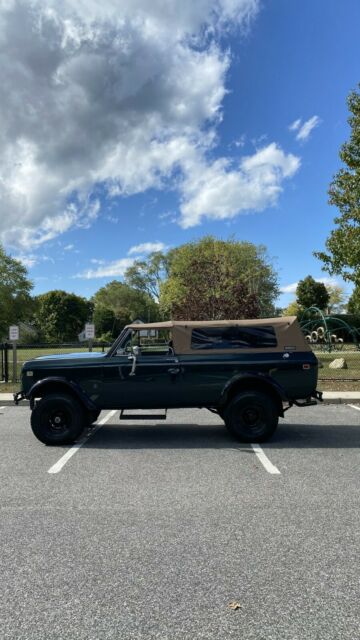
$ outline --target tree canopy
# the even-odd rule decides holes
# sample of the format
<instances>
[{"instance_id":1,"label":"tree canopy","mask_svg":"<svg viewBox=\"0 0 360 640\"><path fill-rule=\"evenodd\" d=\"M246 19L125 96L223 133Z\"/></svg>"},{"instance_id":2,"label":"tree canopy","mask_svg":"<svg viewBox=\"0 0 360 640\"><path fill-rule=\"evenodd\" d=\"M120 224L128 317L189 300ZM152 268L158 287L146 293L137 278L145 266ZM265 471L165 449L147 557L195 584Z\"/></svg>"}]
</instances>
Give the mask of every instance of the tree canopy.
<instances>
[{"instance_id":1,"label":"tree canopy","mask_svg":"<svg viewBox=\"0 0 360 640\"><path fill-rule=\"evenodd\" d=\"M86 299L71 293L59 290L53 290L36 297L37 309L35 315L35 322L43 340L51 342L63 342L78 340L78 335L83 329L86 322L91 319L92 313L92 304Z\"/></svg>"},{"instance_id":2,"label":"tree canopy","mask_svg":"<svg viewBox=\"0 0 360 640\"><path fill-rule=\"evenodd\" d=\"M103 318L105 313L104 309L110 310L113 314L113 316L116 321L115 326L117 331L130 322L136 319L141 319L145 321L156 321L158 318L158 306L152 298L148 294L125 283L114 280L98 290L95 294L92 299L94 305L95 325L98 320L101 306ZM111 315L108 313L108 321Z\"/></svg>"},{"instance_id":3,"label":"tree canopy","mask_svg":"<svg viewBox=\"0 0 360 640\"><path fill-rule=\"evenodd\" d=\"M286 316L300 316L302 312L301 308L296 300L292 300L283 310L283 315Z\"/></svg>"},{"instance_id":4,"label":"tree canopy","mask_svg":"<svg viewBox=\"0 0 360 640\"><path fill-rule=\"evenodd\" d=\"M171 315L175 319L188 319L195 320L257 317L271 315L274 311L274 302L278 294L277 276L266 254L265 248L248 242L228 241L218 240L211 236L207 236L196 242L191 242L171 250L167 254L168 278L160 285L160 305L164 312Z\"/></svg>"},{"instance_id":5,"label":"tree canopy","mask_svg":"<svg viewBox=\"0 0 360 640\"><path fill-rule=\"evenodd\" d=\"M347 312L351 314L355 314L360 315L360 285L356 285L349 299L347 306Z\"/></svg>"},{"instance_id":6,"label":"tree canopy","mask_svg":"<svg viewBox=\"0 0 360 640\"><path fill-rule=\"evenodd\" d=\"M298 282L298 285L296 291L298 305L302 308L305 309L312 306L315 306L322 310L326 309L329 302L330 296L325 285L320 282L318 282L310 275Z\"/></svg>"},{"instance_id":7,"label":"tree canopy","mask_svg":"<svg viewBox=\"0 0 360 640\"><path fill-rule=\"evenodd\" d=\"M333 284L335 285L327 285L326 287L329 294L329 301L327 307L327 312L330 314L338 314L343 312L346 306L346 301L347 297L343 287L339 285Z\"/></svg>"},{"instance_id":8,"label":"tree canopy","mask_svg":"<svg viewBox=\"0 0 360 640\"><path fill-rule=\"evenodd\" d=\"M168 267L168 263L167 256L158 251L150 253L146 260L136 260L133 265L126 270L124 279L126 284L146 294L152 298L157 302L159 302L161 284L167 275Z\"/></svg>"},{"instance_id":9,"label":"tree canopy","mask_svg":"<svg viewBox=\"0 0 360 640\"><path fill-rule=\"evenodd\" d=\"M348 120L351 130L350 139L342 145L339 155L341 160L344 165L334 177L329 189L329 203L337 207L340 213L334 221L337 226L330 234L326 242L326 251L315 252L316 256L323 261L325 270L332 274L340 274L344 279L360 284L360 94L356 91L352 91L348 98L348 107L351 115Z\"/></svg>"},{"instance_id":10,"label":"tree canopy","mask_svg":"<svg viewBox=\"0 0 360 640\"><path fill-rule=\"evenodd\" d=\"M27 271L21 262L8 255L0 244L0 338L8 338L8 325L15 324L21 320L28 320L31 316L33 309L32 300L30 294L32 287L32 283L27 276Z\"/></svg>"}]
</instances>

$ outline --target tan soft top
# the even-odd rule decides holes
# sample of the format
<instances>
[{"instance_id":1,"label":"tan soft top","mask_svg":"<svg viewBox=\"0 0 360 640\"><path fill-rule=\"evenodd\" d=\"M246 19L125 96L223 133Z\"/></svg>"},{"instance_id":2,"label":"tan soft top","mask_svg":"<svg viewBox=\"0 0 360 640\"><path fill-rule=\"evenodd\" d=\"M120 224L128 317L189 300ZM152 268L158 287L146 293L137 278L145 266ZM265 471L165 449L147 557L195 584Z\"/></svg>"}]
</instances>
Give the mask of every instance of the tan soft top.
<instances>
[{"instance_id":1,"label":"tan soft top","mask_svg":"<svg viewBox=\"0 0 360 640\"><path fill-rule=\"evenodd\" d=\"M126 327L135 330L160 329L167 329L171 330L175 353L179 354L210 353L228 353L233 350L229 349L191 349L191 337L192 329L198 328L236 326L252 327L259 326L273 326L277 337L277 347L269 347L263 350L280 351L288 350L301 351L309 351L310 348L304 337L297 320L296 316L268 318L241 320L222 320L200 321L169 321L154 323L133 323ZM253 352L258 352L263 349L243 349L240 351ZM237 353L240 349L234 349Z\"/></svg>"}]
</instances>

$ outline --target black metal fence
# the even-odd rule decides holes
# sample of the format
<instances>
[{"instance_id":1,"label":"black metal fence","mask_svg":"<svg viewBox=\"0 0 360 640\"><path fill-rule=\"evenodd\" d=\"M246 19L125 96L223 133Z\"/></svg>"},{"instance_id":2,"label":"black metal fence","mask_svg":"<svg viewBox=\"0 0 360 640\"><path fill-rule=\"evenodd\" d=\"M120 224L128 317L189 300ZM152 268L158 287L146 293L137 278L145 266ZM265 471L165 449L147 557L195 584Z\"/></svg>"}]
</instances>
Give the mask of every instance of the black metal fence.
<instances>
[{"instance_id":1,"label":"black metal fence","mask_svg":"<svg viewBox=\"0 0 360 640\"><path fill-rule=\"evenodd\" d=\"M6 343L0 343L0 381L7 382L9 378L9 345Z\"/></svg>"},{"instance_id":2,"label":"black metal fence","mask_svg":"<svg viewBox=\"0 0 360 640\"><path fill-rule=\"evenodd\" d=\"M350 388L360 388L360 351L354 343L345 343L329 352L316 345L312 346L319 362L319 380L329 383L331 388L331 382L349 383ZM16 349L17 353L16 371L14 371L13 345L9 343L0 343L0 380L5 383L20 379L21 368L25 361L33 359L37 357L55 354L60 355L75 352L84 352L89 351L88 343L54 344L26 345L18 344ZM94 342L91 350L104 352L110 347L109 343Z\"/></svg>"},{"instance_id":3,"label":"black metal fence","mask_svg":"<svg viewBox=\"0 0 360 640\"><path fill-rule=\"evenodd\" d=\"M80 353L89 351L104 352L109 348L110 343L96 342L94 341L90 347L88 343L44 344L33 345L27 344L16 344L16 371L14 371L14 361L13 344L9 343L4 343L0 344L1 367L0 374L1 374L0 381L5 382L18 381L20 378L21 369L25 361L31 360L40 356L55 355L63 355L76 352Z\"/></svg>"}]
</instances>

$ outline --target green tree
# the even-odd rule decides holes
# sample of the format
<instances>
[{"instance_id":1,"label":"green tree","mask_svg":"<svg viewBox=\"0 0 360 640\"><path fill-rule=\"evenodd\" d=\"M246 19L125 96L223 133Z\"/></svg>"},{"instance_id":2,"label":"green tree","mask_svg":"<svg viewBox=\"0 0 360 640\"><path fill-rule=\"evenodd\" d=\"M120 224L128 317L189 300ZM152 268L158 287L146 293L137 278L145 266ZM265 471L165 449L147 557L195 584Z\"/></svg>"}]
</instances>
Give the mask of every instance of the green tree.
<instances>
[{"instance_id":1,"label":"green tree","mask_svg":"<svg viewBox=\"0 0 360 640\"><path fill-rule=\"evenodd\" d=\"M239 242L232 239L228 241L218 240L211 236L207 236L198 241L187 243L168 252L167 257L168 278L160 285L160 307L174 318L195 319L218 319L266 316L274 313L274 302L278 294L277 276L267 257L265 248L248 242Z\"/></svg>"},{"instance_id":2,"label":"green tree","mask_svg":"<svg viewBox=\"0 0 360 640\"><path fill-rule=\"evenodd\" d=\"M283 309L283 315L286 316L300 316L302 311L301 308L296 300L294 300L288 304L288 306Z\"/></svg>"},{"instance_id":3,"label":"green tree","mask_svg":"<svg viewBox=\"0 0 360 640\"><path fill-rule=\"evenodd\" d=\"M315 281L313 277L309 275L298 283L296 291L298 305L304 309L313 306L315 306L322 310L326 309L329 302L330 297L326 287L323 283Z\"/></svg>"},{"instance_id":4,"label":"green tree","mask_svg":"<svg viewBox=\"0 0 360 640\"><path fill-rule=\"evenodd\" d=\"M10 324L15 324L21 320L30 320L33 310L33 306L30 294L32 287L32 282L28 279L26 268L17 260L8 255L0 244L0 338L8 339L8 328Z\"/></svg>"},{"instance_id":5,"label":"green tree","mask_svg":"<svg viewBox=\"0 0 360 640\"><path fill-rule=\"evenodd\" d=\"M107 307L102 304L97 304L94 309L93 320L95 327L96 336L100 341L110 342L118 336L123 326L117 318L112 308Z\"/></svg>"},{"instance_id":6,"label":"green tree","mask_svg":"<svg viewBox=\"0 0 360 640\"><path fill-rule=\"evenodd\" d=\"M160 297L160 288L163 281L166 277L168 272L168 261L166 256L161 252L152 252L147 258L146 260L136 260L133 265L126 270L124 279L126 284L146 294L158 302Z\"/></svg>"},{"instance_id":7,"label":"green tree","mask_svg":"<svg viewBox=\"0 0 360 640\"><path fill-rule=\"evenodd\" d=\"M328 314L342 313L346 305L346 294L343 287L339 285L327 285L326 287L329 294L329 300L328 304L327 309Z\"/></svg>"},{"instance_id":8,"label":"green tree","mask_svg":"<svg viewBox=\"0 0 360 640\"><path fill-rule=\"evenodd\" d=\"M127 324L136 319L141 319L145 321L155 321L159 318L158 306L152 298L148 294L125 283L114 280L98 290L93 297L94 311L96 318L98 311L98 307L105 308L111 310L116 321L116 331L118 331Z\"/></svg>"},{"instance_id":9,"label":"green tree","mask_svg":"<svg viewBox=\"0 0 360 640\"><path fill-rule=\"evenodd\" d=\"M35 316L35 323L45 341L54 342L63 342L77 340L79 334L83 329L86 322L91 319L93 308L92 304L84 298L71 293L59 290L54 290L40 295L36 297L37 309Z\"/></svg>"},{"instance_id":10,"label":"green tree","mask_svg":"<svg viewBox=\"0 0 360 640\"><path fill-rule=\"evenodd\" d=\"M351 114L348 121L351 128L350 139L342 145L339 155L344 165L334 177L329 189L329 203L336 206L340 213L334 221L337 226L330 234L326 242L326 252L315 252L315 256L324 262L324 270L331 274L340 274L344 279L360 284L360 94L354 90L348 97L348 107Z\"/></svg>"},{"instance_id":11,"label":"green tree","mask_svg":"<svg viewBox=\"0 0 360 640\"><path fill-rule=\"evenodd\" d=\"M356 285L349 299L347 306L347 312L351 314L353 314L360 315L360 285Z\"/></svg>"}]
</instances>

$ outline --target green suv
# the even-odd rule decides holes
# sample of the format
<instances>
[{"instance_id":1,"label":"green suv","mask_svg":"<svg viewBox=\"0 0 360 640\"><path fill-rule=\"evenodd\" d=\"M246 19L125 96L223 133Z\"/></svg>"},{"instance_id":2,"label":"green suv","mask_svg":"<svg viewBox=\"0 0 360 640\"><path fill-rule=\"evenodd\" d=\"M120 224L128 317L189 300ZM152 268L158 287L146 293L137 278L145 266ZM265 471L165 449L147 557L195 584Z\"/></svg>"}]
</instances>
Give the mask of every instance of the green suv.
<instances>
[{"instance_id":1,"label":"green suv","mask_svg":"<svg viewBox=\"0 0 360 640\"><path fill-rule=\"evenodd\" d=\"M164 409L164 418L168 409L191 407L204 407L218 414L235 437L244 442L260 442L269 438L275 431L279 419L291 405L306 406L316 404L322 394L316 390L318 369L317 359L305 340L295 316L271 319L215 321L173 321L149 324L135 323L126 327L107 353L80 353L39 357L24 364L21 379L21 391L14 396L16 404L22 397L30 400L32 430L38 439L48 445L61 445L74 442L86 427L95 422L103 409L119 409L121 418L154 418L153 414L126 414L128 410Z\"/></svg>"}]
</instances>

